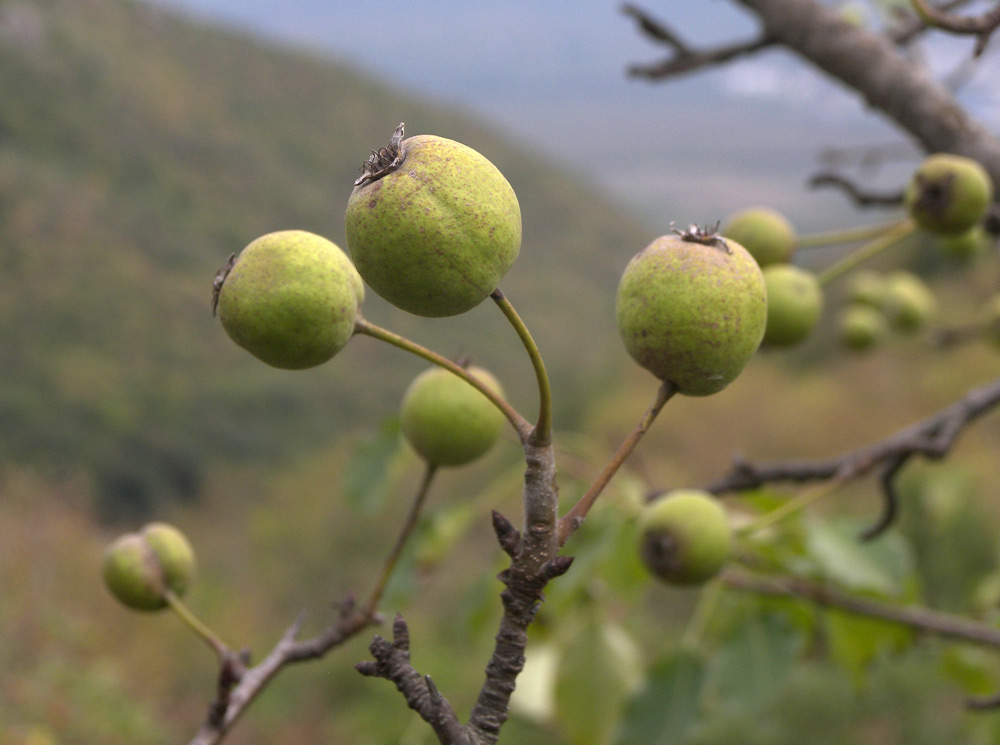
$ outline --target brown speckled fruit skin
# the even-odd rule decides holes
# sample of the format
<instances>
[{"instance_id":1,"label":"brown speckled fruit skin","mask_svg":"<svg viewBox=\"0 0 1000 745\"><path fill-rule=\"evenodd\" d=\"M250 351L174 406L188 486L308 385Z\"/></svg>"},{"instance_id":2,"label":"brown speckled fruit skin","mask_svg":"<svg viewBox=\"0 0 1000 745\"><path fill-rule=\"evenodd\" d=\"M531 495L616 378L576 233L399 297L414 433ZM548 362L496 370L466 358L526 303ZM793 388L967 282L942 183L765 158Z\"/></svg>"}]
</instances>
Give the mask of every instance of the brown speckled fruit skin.
<instances>
[{"instance_id":1,"label":"brown speckled fruit skin","mask_svg":"<svg viewBox=\"0 0 1000 745\"><path fill-rule=\"evenodd\" d=\"M737 377L759 346L764 333L767 313L767 300L763 276L754 258L737 242L726 239L726 247L686 241L674 234L657 238L631 260L622 275L617 294L616 310L619 332L627 351L640 364L660 379L674 383L682 394L696 396L710 395L723 389Z\"/></svg>"},{"instance_id":2,"label":"brown speckled fruit skin","mask_svg":"<svg viewBox=\"0 0 1000 745\"><path fill-rule=\"evenodd\" d=\"M259 237L244 248L225 280L219 294L218 315L226 332L234 342L267 364L283 369L306 369L326 362L344 347L353 335L360 306L364 297L364 287L360 276L344 252L329 240L306 231L289 230L275 232Z\"/></svg>"},{"instance_id":3,"label":"brown speckled fruit skin","mask_svg":"<svg viewBox=\"0 0 1000 745\"><path fill-rule=\"evenodd\" d=\"M474 308L493 292L518 255L521 241L521 213L513 188L493 164L476 151L460 143L432 135L416 135L403 142L404 160L398 169L355 188L348 201L345 222L349 251L360 274L374 291L393 305L416 315L432 317L454 316Z\"/></svg>"},{"instance_id":4,"label":"brown speckled fruit skin","mask_svg":"<svg viewBox=\"0 0 1000 745\"><path fill-rule=\"evenodd\" d=\"M946 235L958 235L971 228L981 220L993 198L994 187L987 172L978 162L958 155L939 153L927 157L908 182L904 195L904 203L912 218L922 227L931 232Z\"/></svg>"}]
</instances>

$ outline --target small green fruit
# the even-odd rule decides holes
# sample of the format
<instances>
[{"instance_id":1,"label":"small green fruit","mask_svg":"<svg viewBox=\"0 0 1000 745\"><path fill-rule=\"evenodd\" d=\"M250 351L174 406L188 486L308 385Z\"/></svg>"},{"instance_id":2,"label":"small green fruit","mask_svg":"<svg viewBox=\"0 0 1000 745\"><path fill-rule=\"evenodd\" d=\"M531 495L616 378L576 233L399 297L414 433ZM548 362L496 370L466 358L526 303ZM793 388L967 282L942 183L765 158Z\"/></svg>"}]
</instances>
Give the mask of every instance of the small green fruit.
<instances>
[{"instance_id":1,"label":"small green fruit","mask_svg":"<svg viewBox=\"0 0 1000 745\"><path fill-rule=\"evenodd\" d=\"M772 264L762 269L767 293L767 322L762 344L774 347L785 347L797 344L806 338L816 325L821 315L823 307L823 293L815 275L801 268L788 264Z\"/></svg>"},{"instance_id":2,"label":"small green fruit","mask_svg":"<svg viewBox=\"0 0 1000 745\"><path fill-rule=\"evenodd\" d=\"M126 606L137 610L152 611L167 607L165 593L169 590L179 597L187 590L195 570L195 562L193 550L184 535L177 529L164 523L151 523L140 532L126 534L115 540L105 552L102 569L105 584L115 597Z\"/></svg>"},{"instance_id":3,"label":"small green fruit","mask_svg":"<svg viewBox=\"0 0 1000 745\"><path fill-rule=\"evenodd\" d=\"M442 368L435 367L424 371L413 380L404 395L401 406L401 426L403 434L414 450L430 464L438 466L456 466L468 463L487 452L499 437L505 418L502 412L478 390L451 372ZM491 373L473 365L467 371L502 396L500 384Z\"/></svg>"},{"instance_id":4,"label":"small green fruit","mask_svg":"<svg viewBox=\"0 0 1000 745\"><path fill-rule=\"evenodd\" d=\"M850 282L847 292L849 302L867 306L878 309L882 308L885 302L886 288L886 282L882 275L873 271L863 270L855 273Z\"/></svg>"},{"instance_id":5,"label":"small green fruit","mask_svg":"<svg viewBox=\"0 0 1000 745\"><path fill-rule=\"evenodd\" d=\"M850 349L861 351L868 349L880 342L886 335L888 331L888 326L885 316L877 309L867 305L855 304L845 307L839 316L838 323L839 337L842 343Z\"/></svg>"},{"instance_id":6,"label":"small green fruit","mask_svg":"<svg viewBox=\"0 0 1000 745\"><path fill-rule=\"evenodd\" d=\"M518 255L521 239L521 213L515 192L499 170L480 153L456 141L430 135L419 135L401 141L401 163L385 169L384 175L362 178L350 196L345 217L348 246L360 274L377 294L401 309L420 316L441 317L462 314L483 302L495 289Z\"/></svg>"},{"instance_id":7,"label":"small green fruit","mask_svg":"<svg viewBox=\"0 0 1000 745\"><path fill-rule=\"evenodd\" d=\"M956 235L942 235L936 236L935 243L943 254L958 261L967 261L987 251L991 241L990 236L980 223L964 232Z\"/></svg>"},{"instance_id":8,"label":"small green fruit","mask_svg":"<svg viewBox=\"0 0 1000 745\"><path fill-rule=\"evenodd\" d=\"M795 250L797 238L794 228L782 214L770 208L759 207L744 210L731 215L724 221L719 231L722 235L739 243L745 247L761 267L776 263L786 263L790 260Z\"/></svg>"},{"instance_id":9,"label":"small green fruit","mask_svg":"<svg viewBox=\"0 0 1000 745\"><path fill-rule=\"evenodd\" d=\"M305 231L291 230L271 233L258 238L245 247L223 280L218 295L218 313L224 329L233 341L267 364L284 369L306 369L326 362L344 347L353 335L359 309L364 297L364 288L360 277L344 252L329 240Z\"/></svg>"},{"instance_id":10,"label":"small green fruit","mask_svg":"<svg viewBox=\"0 0 1000 745\"><path fill-rule=\"evenodd\" d=\"M629 262L621 278L617 292L616 311L619 333L628 352L638 363L660 379L674 383L682 394L697 396L713 394L723 389L737 377L759 346L764 332L767 313L767 299L763 276L755 260L739 243L729 239L703 243L676 235L665 235L653 241Z\"/></svg>"},{"instance_id":11,"label":"small green fruit","mask_svg":"<svg viewBox=\"0 0 1000 745\"><path fill-rule=\"evenodd\" d=\"M911 216L918 225L933 233L953 235L963 233L981 221L993 197L993 185L988 174L980 164L972 159L950 154L937 154L927 157L910 179L904 194L904 203Z\"/></svg>"},{"instance_id":12,"label":"small green fruit","mask_svg":"<svg viewBox=\"0 0 1000 745\"><path fill-rule=\"evenodd\" d=\"M645 565L653 574L669 583L683 585L700 584L716 575L730 556L732 536L726 513L719 501L710 494L699 490L688 489L675 491L647 505L639 520L640 538L640 554Z\"/></svg>"},{"instance_id":13,"label":"small green fruit","mask_svg":"<svg viewBox=\"0 0 1000 745\"><path fill-rule=\"evenodd\" d=\"M924 282L917 276L907 271L897 271L886 277L886 292L883 310L891 327L902 333L913 333L925 327L937 312L937 302L933 294Z\"/></svg>"}]
</instances>

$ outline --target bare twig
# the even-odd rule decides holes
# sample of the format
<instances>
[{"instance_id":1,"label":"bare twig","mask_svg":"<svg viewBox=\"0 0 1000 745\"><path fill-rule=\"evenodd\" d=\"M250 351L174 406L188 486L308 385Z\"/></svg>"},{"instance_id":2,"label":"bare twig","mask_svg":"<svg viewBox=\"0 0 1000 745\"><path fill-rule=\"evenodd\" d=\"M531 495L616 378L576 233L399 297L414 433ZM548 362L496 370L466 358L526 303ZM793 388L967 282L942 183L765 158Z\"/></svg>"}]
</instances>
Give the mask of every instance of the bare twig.
<instances>
[{"instance_id":1,"label":"bare twig","mask_svg":"<svg viewBox=\"0 0 1000 745\"><path fill-rule=\"evenodd\" d=\"M934 27L954 34L967 35L973 35L977 37L974 53L976 57L980 56L993 33L1000 27L1000 4L988 11L978 16L960 16L929 4L922 0L911 0L914 9L923 22Z\"/></svg>"},{"instance_id":2,"label":"bare twig","mask_svg":"<svg viewBox=\"0 0 1000 745\"><path fill-rule=\"evenodd\" d=\"M227 660L222 666L219 678L219 692L216 700L211 704L207 720L191 741L189 745L215 745L221 741L245 710L275 676L288 664L321 657L329 651L377 620L377 616L356 611L352 598L341 604L341 617L317 637L302 642L296 641L304 619L301 615L288 629L268 655L257 666L242 669L234 660ZM245 654L240 657L240 662L247 659Z\"/></svg>"},{"instance_id":3,"label":"bare twig","mask_svg":"<svg viewBox=\"0 0 1000 745\"><path fill-rule=\"evenodd\" d=\"M686 43L666 25L654 19L645 11L634 5L627 3L620 7L623 13L632 17L636 20L641 31L654 41L670 47L673 51L672 55L658 64L629 66L628 73L632 76L653 79L660 79L689 72L699 68L725 63L735 58L754 53L775 43L773 39L763 35L751 41L726 45L705 49L695 49Z\"/></svg>"},{"instance_id":4,"label":"bare twig","mask_svg":"<svg viewBox=\"0 0 1000 745\"><path fill-rule=\"evenodd\" d=\"M885 207L899 207L903 202L903 195L901 191L888 194L877 194L863 190L850 180L832 172L824 172L814 175L809 181L809 186L813 188L828 186L838 187L848 195L857 206L862 207L874 206Z\"/></svg>"},{"instance_id":5,"label":"bare twig","mask_svg":"<svg viewBox=\"0 0 1000 745\"><path fill-rule=\"evenodd\" d=\"M722 583L729 588L775 597L798 598L823 606L835 608L867 618L873 618L908 627L918 632L956 641L1000 649L1000 630L991 625L975 621L965 617L917 605L901 605L848 594L830 586L797 577L753 574L742 570L728 569L721 576ZM994 709L1000 706L1000 693L988 697L966 699L966 707L976 710Z\"/></svg>"},{"instance_id":6,"label":"bare twig","mask_svg":"<svg viewBox=\"0 0 1000 745\"><path fill-rule=\"evenodd\" d=\"M580 498L577 502L559 521L557 537L560 546L564 545L569 538L581 525L589 511L611 479L631 454L665 405L677 392L676 385L665 381L659 388L655 399L632 431L624 440L614 455L586 492Z\"/></svg>"},{"instance_id":7,"label":"bare twig","mask_svg":"<svg viewBox=\"0 0 1000 745\"><path fill-rule=\"evenodd\" d=\"M783 482L803 483L812 481L835 479L844 481L865 475L881 465L885 466L882 482L886 502L883 517L862 536L870 538L884 530L895 515L895 496L892 492L893 477L909 459L917 455L937 459L945 456L968 425L1000 404L1000 378L970 391L962 398L923 420L902 429L882 440L828 459L807 461L788 461L763 465L753 464L738 456L728 475L705 488L710 492L720 494L754 489L768 483Z\"/></svg>"},{"instance_id":8,"label":"bare twig","mask_svg":"<svg viewBox=\"0 0 1000 745\"><path fill-rule=\"evenodd\" d=\"M950 639L989 647L1000 648L1000 629L960 616L917 605L901 605L848 594L830 586L796 577L753 574L742 570L728 569L720 576L727 587L770 596L799 598L821 605L841 609L850 613L907 626L921 632L928 633Z\"/></svg>"}]
</instances>

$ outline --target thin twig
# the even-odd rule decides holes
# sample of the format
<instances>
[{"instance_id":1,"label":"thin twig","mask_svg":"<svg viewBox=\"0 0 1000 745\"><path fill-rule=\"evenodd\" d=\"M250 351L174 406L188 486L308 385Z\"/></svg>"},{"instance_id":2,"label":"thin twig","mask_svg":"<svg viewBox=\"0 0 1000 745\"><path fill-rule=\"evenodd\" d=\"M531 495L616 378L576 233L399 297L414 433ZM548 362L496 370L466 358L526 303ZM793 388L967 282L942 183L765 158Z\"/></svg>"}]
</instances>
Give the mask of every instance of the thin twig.
<instances>
[{"instance_id":1,"label":"thin twig","mask_svg":"<svg viewBox=\"0 0 1000 745\"><path fill-rule=\"evenodd\" d=\"M830 586L796 577L752 574L743 570L727 569L721 575L722 581L727 587L769 596L799 598L821 605L838 608L854 614L907 626L919 631L955 640L991 647L1000 648L1000 629L956 615L917 605L899 605L870 598L850 595Z\"/></svg>"},{"instance_id":2,"label":"thin twig","mask_svg":"<svg viewBox=\"0 0 1000 745\"><path fill-rule=\"evenodd\" d=\"M577 502L559 521L557 537L560 546L564 545L571 535L579 528L589 511L611 479L631 454L639 442L648 430L664 406L677 392L677 387L669 382L663 382L659 388L655 399L632 431L626 438L587 491L580 498Z\"/></svg>"},{"instance_id":3,"label":"thin twig","mask_svg":"<svg viewBox=\"0 0 1000 745\"><path fill-rule=\"evenodd\" d=\"M695 49L686 43L666 25L656 20L642 9L629 3L621 5L622 12L636 20L641 31L654 41L665 45L673 49L673 54L661 63L648 65L634 65L629 67L628 72L631 76L653 79L660 79L685 73L704 67L724 63L738 57L754 53L775 44L774 40L764 35L747 42L737 43L705 49Z\"/></svg>"},{"instance_id":4,"label":"thin twig","mask_svg":"<svg viewBox=\"0 0 1000 745\"><path fill-rule=\"evenodd\" d=\"M993 33L1000 27L1000 4L988 11L978 16L960 16L930 5L923 0L911 0L911 4L922 21L930 26L955 34L966 35L973 35L977 37L974 53L975 58L980 56Z\"/></svg>"}]
</instances>

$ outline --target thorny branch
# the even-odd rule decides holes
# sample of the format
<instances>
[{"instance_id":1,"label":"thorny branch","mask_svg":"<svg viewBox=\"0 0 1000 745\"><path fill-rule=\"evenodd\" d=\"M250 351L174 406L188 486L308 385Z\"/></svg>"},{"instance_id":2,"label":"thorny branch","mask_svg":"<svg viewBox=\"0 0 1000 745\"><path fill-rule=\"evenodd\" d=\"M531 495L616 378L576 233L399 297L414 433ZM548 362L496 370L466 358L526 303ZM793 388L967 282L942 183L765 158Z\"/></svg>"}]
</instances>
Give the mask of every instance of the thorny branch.
<instances>
[{"instance_id":1,"label":"thorny branch","mask_svg":"<svg viewBox=\"0 0 1000 745\"><path fill-rule=\"evenodd\" d=\"M207 720L191 741L189 745L214 745L222 740L244 711L280 670L289 664L318 658L370 625L379 621L375 613L358 611L352 598L348 597L340 604L340 617L321 634L309 640L296 641L304 619L301 615L287 630L269 654L256 666L246 667L248 656L244 653L237 658L227 656L220 670L217 699L210 705Z\"/></svg>"},{"instance_id":2,"label":"thorny branch","mask_svg":"<svg viewBox=\"0 0 1000 745\"><path fill-rule=\"evenodd\" d=\"M883 514L877 523L861 536L866 539L874 538L891 523L896 511L895 475L910 458L919 455L936 460L947 454L967 426L1000 404L1000 377L992 382L971 390L965 396L928 417L896 432L885 439L828 459L805 461L788 461L769 464L754 464L737 455L729 473L720 480L706 487L707 491L717 494L750 490L769 483L782 482L801 483L820 480L836 479L844 481L860 477L878 468L882 468L882 493L885 499Z\"/></svg>"}]
</instances>

